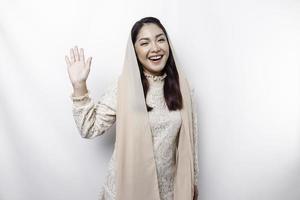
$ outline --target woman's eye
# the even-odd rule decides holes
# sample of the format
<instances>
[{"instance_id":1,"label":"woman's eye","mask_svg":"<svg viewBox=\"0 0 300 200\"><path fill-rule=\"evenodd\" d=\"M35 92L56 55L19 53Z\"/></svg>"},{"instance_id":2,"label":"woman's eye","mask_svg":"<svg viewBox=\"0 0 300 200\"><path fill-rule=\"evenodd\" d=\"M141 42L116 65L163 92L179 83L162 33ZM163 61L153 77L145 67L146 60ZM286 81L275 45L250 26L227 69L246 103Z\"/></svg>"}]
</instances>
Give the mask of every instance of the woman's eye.
<instances>
[{"instance_id":1,"label":"woman's eye","mask_svg":"<svg viewBox=\"0 0 300 200\"><path fill-rule=\"evenodd\" d=\"M165 39L161 38L163 39L159 39L159 41L165 41Z\"/></svg>"},{"instance_id":2,"label":"woman's eye","mask_svg":"<svg viewBox=\"0 0 300 200\"><path fill-rule=\"evenodd\" d=\"M141 43L142 46L148 43Z\"/></svg>"}]
</instances>

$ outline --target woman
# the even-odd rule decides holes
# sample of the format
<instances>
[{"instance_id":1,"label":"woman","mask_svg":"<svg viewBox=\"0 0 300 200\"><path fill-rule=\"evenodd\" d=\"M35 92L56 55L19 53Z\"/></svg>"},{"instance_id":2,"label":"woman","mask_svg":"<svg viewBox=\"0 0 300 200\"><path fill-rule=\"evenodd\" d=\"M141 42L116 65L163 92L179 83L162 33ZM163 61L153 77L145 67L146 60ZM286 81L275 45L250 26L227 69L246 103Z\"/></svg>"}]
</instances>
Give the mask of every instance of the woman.
<instances>
[{"instance_id":1,"label":"woman","mask_svg":"<svg viewBox=\"0 0 300 200\"><path fill-rule=\"evenodd\" d=\"M69 76L74 90L71 96L73 103L73 116L82 137L90 139L103 134L116 120L116 140L114 152L110 161L105 183L100 193L100 200L141 200L160 200L187 200L197 199L198 193L197 187L198 173L197 144L197 125L195 109L191 98L188 84L175 58L174 51L165 29L158 19L151 17L146 17L136 22L132 28L130 36L128 40L124 64L122 73L116 82L106 91L97 104L93 103L85 83L91 67L91 56L85 62L83 48L79 52L77 46L70 51L71 60L66 56Z\"/></svg>"}]
</instances>

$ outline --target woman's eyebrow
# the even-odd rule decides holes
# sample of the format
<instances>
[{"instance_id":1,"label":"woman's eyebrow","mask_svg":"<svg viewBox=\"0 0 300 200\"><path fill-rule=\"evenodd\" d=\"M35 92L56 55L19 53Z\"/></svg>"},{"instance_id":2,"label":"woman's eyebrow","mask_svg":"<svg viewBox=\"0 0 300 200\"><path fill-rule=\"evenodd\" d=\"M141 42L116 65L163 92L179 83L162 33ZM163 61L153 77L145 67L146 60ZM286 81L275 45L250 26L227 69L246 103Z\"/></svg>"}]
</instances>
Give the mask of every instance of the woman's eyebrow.
<instances>
[{"instance_id":1,"label":"woman's eyebrow","mask_svg":"<svg viewBox=\"0 0 300 200\"><path fill-rule=\"evenodd\" d=\"M157 38L162 35L164 35L164 33L161 33L155 36L155 38ZM140 38L139 41L142 40L149 40L149 38L147 38L143 37L145 38Z\"/></svg>"},{"instance_id":2,"label":"woman's eyebrow","mask_svg":"<svg viewBox=\"0 0 300 200\"><path fill-rule=\"evenodd\" d=\"M156 39L157 38L160 36L165 34L163 33L156 35Z\"/></svg>"}]
</instances>

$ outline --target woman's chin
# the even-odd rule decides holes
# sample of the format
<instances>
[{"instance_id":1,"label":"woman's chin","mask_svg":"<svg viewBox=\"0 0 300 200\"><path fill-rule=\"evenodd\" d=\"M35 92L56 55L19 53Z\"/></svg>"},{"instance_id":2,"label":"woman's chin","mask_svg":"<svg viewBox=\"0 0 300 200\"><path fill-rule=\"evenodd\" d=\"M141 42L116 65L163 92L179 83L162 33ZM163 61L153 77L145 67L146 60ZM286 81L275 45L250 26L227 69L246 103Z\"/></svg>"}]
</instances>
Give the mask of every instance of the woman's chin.
<instances>
[{"instance_id":1,"label":"woman's chin","mask_svg":"<svg viewBox=\"0 0 300 200\"><path fill-rule=\"evenodd\" d=\"M161 75L163 68L153 68L149 69L149 67L146 71L151 74L156 75Z\"/></svg>"},{"instance_id":2,"label":"woman's chin","mask_svg":"<svg viewBox=\"0 0 300 200\"><path fill-rule=\"evenodd\" d=\"M151 66L147 67L148 71L154 74L160 74L163 69L164 69L165 65L159 64L161 65L149 65Z\"/></svg>"}]
</instances>

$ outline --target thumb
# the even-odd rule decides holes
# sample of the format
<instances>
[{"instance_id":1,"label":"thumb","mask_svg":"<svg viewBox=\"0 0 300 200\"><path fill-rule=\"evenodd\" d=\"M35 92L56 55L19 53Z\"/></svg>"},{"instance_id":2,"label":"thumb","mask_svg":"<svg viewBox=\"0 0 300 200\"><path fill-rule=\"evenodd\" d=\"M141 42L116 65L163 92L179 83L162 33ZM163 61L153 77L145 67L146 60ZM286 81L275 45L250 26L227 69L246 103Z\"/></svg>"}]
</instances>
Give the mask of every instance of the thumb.
<instances>
[{"instance_id":1,"label":"thumb","mask_svg":"<svg viewBox=\"0 0 300 200\"><path fill-rule=\"evenodd\" d=\"M85 62L86 67L90 69L92 57L89 57L86 62L86 64Z\"/></svg>"}]
</instances>

